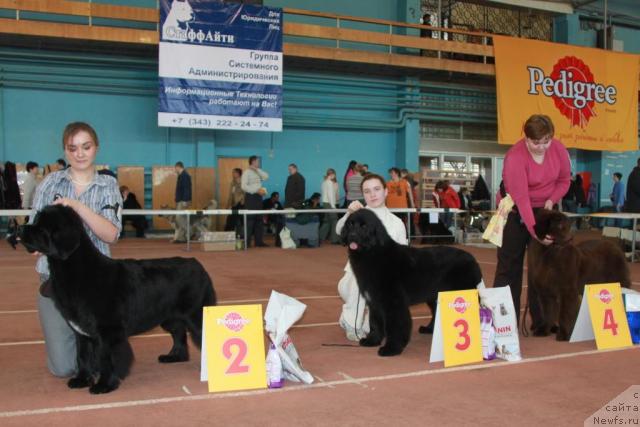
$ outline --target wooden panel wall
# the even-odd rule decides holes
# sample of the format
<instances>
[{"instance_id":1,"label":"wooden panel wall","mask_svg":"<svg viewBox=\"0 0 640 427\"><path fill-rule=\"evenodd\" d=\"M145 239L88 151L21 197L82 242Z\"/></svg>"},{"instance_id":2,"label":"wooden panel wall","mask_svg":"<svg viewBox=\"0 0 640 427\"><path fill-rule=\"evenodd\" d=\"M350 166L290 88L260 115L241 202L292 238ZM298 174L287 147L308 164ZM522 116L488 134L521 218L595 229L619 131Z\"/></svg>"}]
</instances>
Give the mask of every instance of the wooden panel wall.
<instances>
[{"instance_id":1,"label":"wooden panel wall","mask_svg":"<svg viewBox=\"0 0 640 427\"><path fill-rule=\"evenodd\" d=\"M175 208L175 192L177 177L174 166L154 166L152 169L152 209L159 209L167 208L171 209ZM215 168L186 168L192 179L192 209L204 209L208 204L210 200L215 198ZM166 219L154 215L153 220L154 228L162 230L168 230L173 229Z\"/></svg>"},{"instance_id":2,"label":"wooden panel wall","mask_svg":"<svg viewBox=\"0 0 640 427\"><path fill-rule=\"evenodd\" d=\"M144 167L140 166L121 166L117 168L118 186L127 186L131 192L135 194L136 198L142 207L144 209Z\"/></svg>"}]
</instances>

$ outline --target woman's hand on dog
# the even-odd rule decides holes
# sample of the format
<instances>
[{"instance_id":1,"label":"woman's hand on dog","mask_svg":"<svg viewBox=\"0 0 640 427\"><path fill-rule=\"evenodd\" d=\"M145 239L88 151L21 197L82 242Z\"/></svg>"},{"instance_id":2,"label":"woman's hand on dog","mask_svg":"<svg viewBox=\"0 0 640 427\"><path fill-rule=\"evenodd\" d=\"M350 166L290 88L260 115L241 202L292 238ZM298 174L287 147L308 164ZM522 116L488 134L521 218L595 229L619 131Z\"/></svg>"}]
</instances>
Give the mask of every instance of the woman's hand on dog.
<instances>
[{"instance_id":1,"label":"woman's hand on dog","mask_svg":"<svg viewBox=\"0 0 640 427\"><path fill-rule=\"evenodd\" d=\"M54 205L60 205L60 204L64 206L70 207L75 210L76 210L76 206L78 202L79 201L68 198L60 197L53 202Z\"/></svg>"},{"instance_id":2,"label":"woman's hand on dog","mask_svg":"<svg viewBox=\"0 0 640 427\"><path fill-rule=\"evenodd\" d=\"M536 240L540 243L545 246L547 246L551 245L554 241L554 240L553 236L547 234L543 239L541 239L536 236L534 236ZM553 205L554 205L553 201L549 200L546 200L544 207L544 209L549 210L553 210Z\"/></svg>"},{"instance_id":3,"label":"woman's hand on dog","mask_svg":"<svg viewBox=\"0 0 640 427\"><path fill-rule=\"evenodd\" d=\"M351 202L348 207L348 213L352 214L353 213L360 209L364 208L364 207L360 201L356 200L352 202Z\"/></svg>"},{"instance_id":4,"label":"woman's hand on dog","mask_svg":"<svg viewBox=\"0 0 640 427\"><path fill-rule=\"evenodd\" d=\"M545 246L547 246L551 245L554 241L552 237L553 236L547 235L543 238L545 239L539 239L536 235L536 240L540 243Z\"/></svg>"}]
</instances>

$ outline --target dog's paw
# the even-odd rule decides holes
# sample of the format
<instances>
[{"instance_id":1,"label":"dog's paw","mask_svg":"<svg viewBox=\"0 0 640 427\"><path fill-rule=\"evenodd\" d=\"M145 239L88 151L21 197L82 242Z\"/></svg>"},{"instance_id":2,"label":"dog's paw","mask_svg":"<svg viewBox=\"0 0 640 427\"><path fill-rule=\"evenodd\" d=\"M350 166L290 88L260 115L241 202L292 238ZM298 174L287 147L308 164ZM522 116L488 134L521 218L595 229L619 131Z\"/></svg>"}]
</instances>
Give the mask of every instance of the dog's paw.
<instances>
[{"instance_id":1,"label":"dog's paw","mask_svg":"<svg viewBox=\"0 0 640 427\"><path fill-rule=\"evenodd\" d=\"M188 354L168 354L164 355L160 355L157 360L161 363L172 363L185 362L189 360L189 358Z\"/></svg>"},{"instance_id":2,"label":"dog's paw","mask_svg":"<svg viewBox=\"0 0 640 427\"><path fill-rule=\"evenodd\" d=\"M386 357L398 355L402 353L403 349L402 347L387 344L379 348L378 353L379 356Z\"/></svg>"},{"instance_id":3,"label":"dog's paw","mask_svg":"<svg viewBox=\"0 0 640 427\"><path fill-rule=\"evenodd\" d=\"M368 336L368 337L360 339L359 344L360 346L371 347L378 346L381 344L382 340L375 337Z\"/></svg>"},{"instance_id":4,"label":"dog's paw","mask_svg":"<svg viewBox=\"0 0 640 427\"><path fill-rule=\"evenodd\" d=\"M90 394L103 394L108 393L115 390L119 387L119 380L112 380L110 381L106 381L104 382L100 381L89 388Z\"/></svg>"},{"instance_id":5,"label":"dog's paw","mask_svg":"<svg viewBox=\"0 0 640 427\"><path fill-rule=\"evenodd\" d=\"M433 331L434 329L432 325L427 325L429 326L420 326L418 330L419 333L422 334L433 334Z\"/></svg>"},{"instance_id":6,"label":"dog's paw","mask_svg":"<svg viewBox=\"0 0 640 427\"><path fill-rule=\"evenodd\" d=\"M80 388L85 388L90 386L90 382L88 378L82 377L75 377L70 379L69 379L67 383L68 387L73 389Z\"/></svg>"},{"instance_id":7,"label":"dog's paw","mask_svg":"<svg viewBox=\"0 0 640 427\"><path fill-rule=\"evenodd\" d=\"M538 337L542 337L549 336L550 334L549 328L545 327L537 327L532 330L532 335Z\"/></svg>"},{"instance_id":8,"label":"dog's paw","mask_svg":"<svg viewBox=\"0 0 640 427\"><path fill-rule=\"evenodd\" d=\"M561 330L563 329L558 328L556 335L556 340L559 341L569 341L570 337L570 335L567 331Z\"/></svg>"}]
</instances>

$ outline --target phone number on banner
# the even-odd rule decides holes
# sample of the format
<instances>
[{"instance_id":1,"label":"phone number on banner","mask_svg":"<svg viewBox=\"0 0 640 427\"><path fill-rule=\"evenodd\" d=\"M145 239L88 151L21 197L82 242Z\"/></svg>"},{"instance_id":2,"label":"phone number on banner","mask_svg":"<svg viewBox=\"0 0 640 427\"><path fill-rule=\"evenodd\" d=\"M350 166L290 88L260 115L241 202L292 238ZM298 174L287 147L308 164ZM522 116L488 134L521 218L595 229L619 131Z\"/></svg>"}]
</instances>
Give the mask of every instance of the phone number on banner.
<instances>
[{"instance_id":1,"label":"phone number on banner","mask_svg":"<svg viewBox=\"0 0 640 427\"><path fill-rule=\"evenodd\" d=\"M258 131L282 131L282 119L278 118L217 116L170 113L164 113L160 112L158 115L158 125L166 127L200 128L209 129L251 130Z\"/></svg>"}]
</instances>

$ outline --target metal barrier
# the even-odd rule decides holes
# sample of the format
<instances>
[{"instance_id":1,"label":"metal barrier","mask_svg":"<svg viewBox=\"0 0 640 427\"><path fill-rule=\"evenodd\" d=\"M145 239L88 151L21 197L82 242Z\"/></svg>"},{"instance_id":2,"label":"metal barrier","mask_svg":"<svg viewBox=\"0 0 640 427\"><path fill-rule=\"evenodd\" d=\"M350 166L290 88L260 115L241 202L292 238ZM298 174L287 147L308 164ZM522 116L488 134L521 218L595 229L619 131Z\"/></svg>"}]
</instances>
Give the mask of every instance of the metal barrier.
<instances>
[{"instance_id":1,"label":"metal barrier","mask_svg":"<svg viewBox=\"0 0 640 427\"><path fill-rule=\"evenodd\" d=\"M245 209L237 210L226 209L206 210L171 210L163 209L159 210L151 209L136 209L132 210L126 209L122 211L122 215L130 216L135 215L149 216L158 215L185 215L187 218L187 251L190 251L191 238L190 231L190 220L191 216L202 215L213 215L211 216L236 214L243 216L244 240L244 250L248 249L247 240L247 215L288 215L318 213L346 213L348 209L295 209L273 210L249 210ZM457 214L468 212L460 209L434 208L395 208L389 210L394 213L406 213L409 221L411 221L411 214L416 213L426 214L431 213L452 213L454 220L454 228L457 228ZM21 216L28 216L32 214L32 210L0 210L0 217ZM411 227L408 227L407 233L409 242L412 240L411 232ZM412 238L419 238L425 236L417 235Z\"/></svg>"}]
</instances>

